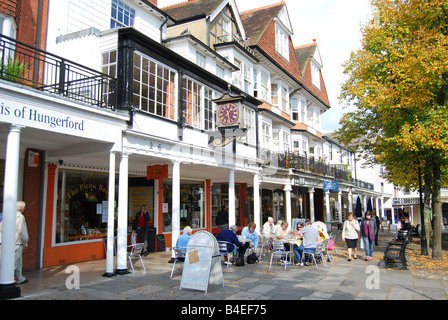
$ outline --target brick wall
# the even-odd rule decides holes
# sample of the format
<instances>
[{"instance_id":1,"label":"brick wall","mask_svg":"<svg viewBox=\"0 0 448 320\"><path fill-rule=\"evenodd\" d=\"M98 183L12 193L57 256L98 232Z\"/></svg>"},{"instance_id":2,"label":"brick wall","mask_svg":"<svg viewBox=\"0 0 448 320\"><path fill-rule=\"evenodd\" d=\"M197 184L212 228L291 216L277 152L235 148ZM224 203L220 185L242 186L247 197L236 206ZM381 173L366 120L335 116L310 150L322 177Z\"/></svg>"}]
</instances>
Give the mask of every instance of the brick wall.
<instances>
[{"instance_id":1,"label":"brick wall","mask_svg":"<svg viewBox=\"0 0 448 320\"><path fill-rule=\"evenodd\" d=\"M26 209L24 213L27 225L29 236L29 243L27 248L24 248L23 255L23 270L32 270L37 268L37 245L38 237L40 193L41 175L41 171L43 155L40 150L27 149L25 154L24 169L23 194L23 199L26 203ZM39 163L37 167L32 167L28 166L28 158L30 151L37 152L39 153Z\"/></svg>"},{"instance_id":2,"label":"brick wall","mask_svg":"<svg viewBox=\"0 0 448 320\"><path fill-rule=\"evenodd\" d=\"M20 14L18 20L17 40L24 42L32 46L36 46L36 35L38 20L38 14L39 0L29 0L27 1L23 1L20 10ZM45 49L46 36L48 16L48 0L42 0L41 16L40 24L39 47L41 49Z\"/></svg>"},{"instance_id":3,"label":"brick wall","mask_svg":"<svg viewBox=\"0 0 448 320\"><path fill-rule=\"evenodd\" d=\"M19 10L20 6L21 0L2 0L0 3L0 12L4 14L8 15L14 18L17 18L16 14L21 10Z\"/></svg>"}]
</instances>

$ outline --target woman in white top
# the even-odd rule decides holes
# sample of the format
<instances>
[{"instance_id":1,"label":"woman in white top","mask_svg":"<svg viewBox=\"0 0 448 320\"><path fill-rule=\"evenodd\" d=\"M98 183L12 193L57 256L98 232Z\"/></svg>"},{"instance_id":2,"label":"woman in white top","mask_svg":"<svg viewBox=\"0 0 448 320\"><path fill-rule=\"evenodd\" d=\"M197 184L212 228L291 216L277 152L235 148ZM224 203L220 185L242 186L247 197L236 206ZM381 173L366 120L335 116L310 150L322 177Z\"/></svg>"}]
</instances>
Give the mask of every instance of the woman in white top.
<instances>
[{"instance_id":1,"label":"woman in white top","mask_svg":"<svg viewBox=\"0 0 448 320\"><path fill-rule=\"evenodd\" d=\"M354 216L353 212L349 212L351 213L348 213L348 219L344 222L342 234L342 241L346 241L348 249L348 257L349 255L348 261L351 261L352 253L352 251L354 255L354 259L357 259L357 241L359 236L360 228L358 221L355 218L354 220Z\"/></svg>"}]
</instances>

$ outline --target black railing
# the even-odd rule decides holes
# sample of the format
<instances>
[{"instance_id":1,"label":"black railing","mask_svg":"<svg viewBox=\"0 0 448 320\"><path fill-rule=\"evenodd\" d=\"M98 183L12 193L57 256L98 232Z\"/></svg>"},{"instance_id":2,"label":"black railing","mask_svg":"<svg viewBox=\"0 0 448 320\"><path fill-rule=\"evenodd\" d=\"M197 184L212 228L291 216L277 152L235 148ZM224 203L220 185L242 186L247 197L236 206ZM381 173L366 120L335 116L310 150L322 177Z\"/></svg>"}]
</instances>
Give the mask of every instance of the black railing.
<instances>
[{"instance_id":1,"label":"black railing","mask_svg":"<svg viewBox=\"0 0 448 320\"><path fill-rule=\"evenodd\" d=\"M321 175L327 177L333 177L335 180L351 182L354 186L370 190L374 190L373 184L358 180L353 178L351 172L342 165L328 164L321 160L317 160L313 157L308 157L297 153L286 152L280 153L265 149L260 149L259 160L266 166L274 167L282 169L297 169L295 170Z\"/></svg>"},{"instance_id":2,"label":"black railing","mask_svg":"<svg viewBox=\"0 0 448 320\"><path fill-rule=\"evenodd\" d=\"M0 78L6 80L49 93L60 95L75 101L97 106L102 108L115 109L116 105L116 79L105 74L31 46L24 43L0 34Z\"/></svg>"}]
</instances>

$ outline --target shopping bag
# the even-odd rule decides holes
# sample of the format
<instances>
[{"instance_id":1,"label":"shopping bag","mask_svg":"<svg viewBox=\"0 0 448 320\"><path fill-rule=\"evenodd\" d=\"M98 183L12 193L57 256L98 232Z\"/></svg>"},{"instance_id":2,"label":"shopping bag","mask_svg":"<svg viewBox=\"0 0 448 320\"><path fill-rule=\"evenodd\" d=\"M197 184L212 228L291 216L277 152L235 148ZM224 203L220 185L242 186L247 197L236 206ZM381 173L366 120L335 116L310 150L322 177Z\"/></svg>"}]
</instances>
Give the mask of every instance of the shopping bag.
<instances>
[{"instance_id":1,"label":"shopping bag","mask_svg":"<svg viewBox=\"0 0 448 320\"><path fill-rule=\"evenodd\" d=\"M360 248L363 249L365 248L364 244L364 240L363 237L361 237L360 242Z\"/></svg>"},{"instance_id":2,"label":"shopping bag","mask_svg":"<svg viewBox=\"0 0 448 320\"><path fill-rule=\"evenodd\" d=\"M193 264L198 262L199 261L199 257L198 252L196 249L191 249L188 253L188 259L190 264Z\"/></svg>"}]
</instances>

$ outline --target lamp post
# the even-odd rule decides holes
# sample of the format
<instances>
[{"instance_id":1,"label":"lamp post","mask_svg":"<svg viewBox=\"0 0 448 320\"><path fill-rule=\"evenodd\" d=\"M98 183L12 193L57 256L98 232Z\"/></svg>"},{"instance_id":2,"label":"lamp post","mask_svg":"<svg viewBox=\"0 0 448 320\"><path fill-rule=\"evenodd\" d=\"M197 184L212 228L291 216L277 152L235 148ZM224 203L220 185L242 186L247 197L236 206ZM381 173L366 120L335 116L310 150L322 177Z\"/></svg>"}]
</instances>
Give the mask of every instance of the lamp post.
<instances>
[{"instance_id":1,"label":"lamp post","mask_svg":"<svg viewBox=\"0 0 448 320\"><path fill-rule=\"evenodd\" d=\"M421 255L428 255L427 246L427 242L425 229L424 208L424 204L422 200L422 188L421 173L420 162L419 160L418 170L419 190L420 211L421 225Z\"/></svg>"}]
</instances>

